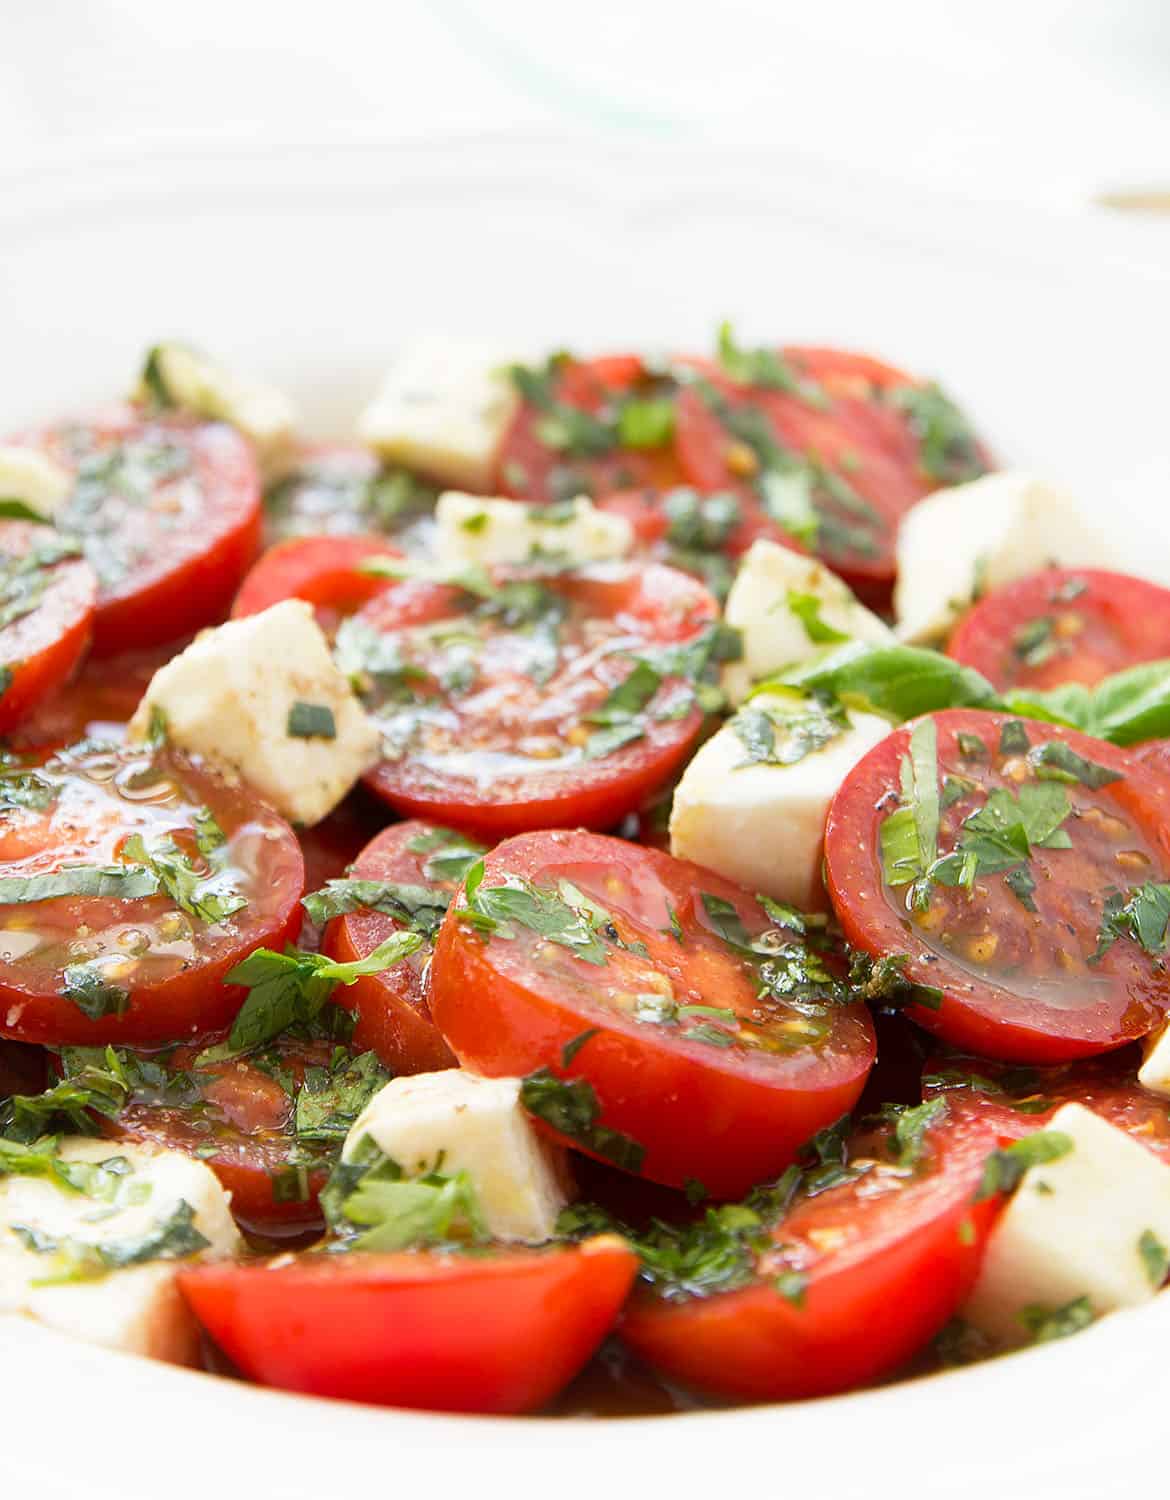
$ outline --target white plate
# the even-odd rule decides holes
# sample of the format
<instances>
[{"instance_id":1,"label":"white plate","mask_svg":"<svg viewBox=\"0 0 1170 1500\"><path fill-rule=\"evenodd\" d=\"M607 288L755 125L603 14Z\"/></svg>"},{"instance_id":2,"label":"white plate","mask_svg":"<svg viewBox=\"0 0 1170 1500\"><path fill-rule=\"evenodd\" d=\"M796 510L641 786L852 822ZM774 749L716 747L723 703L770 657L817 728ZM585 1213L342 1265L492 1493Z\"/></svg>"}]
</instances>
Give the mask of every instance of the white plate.
<instances>
[{"instance_id":1,"label":"white plate","mask_svg":"<svg viewBox=\"0 0 1170 1500\"><path fill-rule=\"evenodd\" d=\"M0 430L105 397L127 385L143 347L161 335L187 336L292 388L318 431L344 431L391 349L407 334L429 327L512 338L520 347L707 346L717 319L732 316L743 337L841 342L936 375L970 408L1000 456L1066 482L1105 517L1123 552L1155 577L1168 573L1164 363L1170 328L1167 280L1119 251L1107 229L1012 216L763 153L482 141L426 148L366 144L178 152L166 157L41 163L0 183ZM670 1495L719 1494L741 1485L766 1494L984 1496L987 1492L1094 1497L1162 1471L1163 1372L1170 1299L1150 1310L1116 1317L1067 1343L933 1380L818 1403L618 1422L483 1421L398 1413L292 1398L65 1343L31 1325L5 1329L0 1353L0 1472L13 1494L139 1497L332 1496L354 1493L632 1493L651 1482Z\"/></svg>"}]
</instances>

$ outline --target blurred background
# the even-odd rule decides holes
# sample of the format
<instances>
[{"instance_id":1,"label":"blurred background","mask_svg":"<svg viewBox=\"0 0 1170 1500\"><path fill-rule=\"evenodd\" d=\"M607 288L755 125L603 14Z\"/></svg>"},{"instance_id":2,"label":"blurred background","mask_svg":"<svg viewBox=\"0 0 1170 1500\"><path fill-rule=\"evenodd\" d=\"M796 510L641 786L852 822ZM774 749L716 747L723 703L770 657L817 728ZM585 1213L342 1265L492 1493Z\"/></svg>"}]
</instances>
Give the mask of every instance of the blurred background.
<instances>
[{"instance_id":1,"label":"blurred background","mask_svg":"<svg viewBox=\"0 0 1170 1500\"><path fill-rule=\"evenodd\" d=\"M1170 9L1164 0L830 0L726 0L703 6L675 0L335 0L206 0L182 5L156 0L9 0L0 28L0 170L27 170L47 158L126 148L140 153L186 140L424 139L569 133L706 143L730 140L777 146L799 157L883 174L976 197L1078 214L1103 195L1170 195Z\"/></svg>"}]
</instances>

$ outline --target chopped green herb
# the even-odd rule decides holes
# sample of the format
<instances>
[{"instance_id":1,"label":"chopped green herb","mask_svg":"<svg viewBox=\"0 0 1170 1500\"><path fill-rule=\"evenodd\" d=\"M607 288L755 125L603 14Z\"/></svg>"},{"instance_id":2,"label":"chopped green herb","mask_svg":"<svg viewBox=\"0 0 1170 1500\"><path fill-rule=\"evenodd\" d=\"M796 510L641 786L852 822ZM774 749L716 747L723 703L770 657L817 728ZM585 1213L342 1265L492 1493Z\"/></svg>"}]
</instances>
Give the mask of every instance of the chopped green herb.
<instances>
[{"instance_id":1,"label":"chopped green herb","mask_svg":"<svg viewBox=\"0 0 1170 1500\"><path fill-rule=\"evenodd\" d=\"M110 1015L121 1016L129 1009L130 995L126 989L103 979L99 970L88 963L74 963L65 967L62 974L62 996L73 1004L90 1020L98 1020Z\"/></svg>"},{"instance_id":2,"label":"chopped green herb","mask_svg":"<svg viewBox=\"0 0 1170 1500\"><path fill-rule=\"evenodd\" d=\"M562 1066L567 1069L583 1046L598 1034L599 1028L593 1027L582 1032L565 1044L561 1050L561 1058Z\"/></svg>"},{"instance_id":3,"label":"chopped green herb","mask_svg":"<svg viewBox=\"0 0 1170 1500\"><path fill-rule=\"evenodd\" d=\"M1108 895L1103 908L1097 948L1089 962L1098 962L1119 938L1128 938L1138 943L1148 955L1157 956L1166 951L1167 927L1170 922L1170 884L1147 882L1125 893L1115 892Z\"/></svg>"},{"instance_id":4,"label":"chopped green herb","mask_svg":"<svg viewBox=\"0 0 1170 1500\"><path fill-rule=\"evenodd\" d=\"M576 957L596 966L607 962L606 948L585 914L576 910L558 896L542 891L517 877L508 877L509 883L488 887L483 886L482 860L468 872L465 885L466 906L458 912L459 917L486 932L507 940L515 937L514 923L529 928L543 938L566 948Z\"/></svg>"},{"instance_id":5,"label":"chopped green herb","mask_svg":"<svg viewBox=\"0 0 1170 1500\"><path fill-rule=\"evenodd\" d=\"M965 416L943 392L937 384L931 384L900 387L891 393L892 403L905 414L919 443L919 462L931 479L952 485L977 478L987 471L979 450L978 441Z\"/></svg>"},{"instance_id":6,"label":"chopped green herb","mask_svg":"<svg viewBox=\"0 0 1170 1500\"><path fill-rule=\"evenodd\" d=\"M1000 754L1004 756L1018 754L1024 754L1030 749L1030 741L1023 723L1018 720L1007 720L1002 726L1000 734Z\"/></svg>"},{"instance_id":7,"label":"chopped green herb","mask_svg":"<svg viewBox=\"0 0 1170 1500\"><path fill-rule=\"evenodd\" d=\"M1006 1147L993 1152L988 1156L976 1196L976 1201L981 1201L998 1193L1006 1194L1014 1191L1028 1168L1061 1159L1074 1150L1073 1139L1063 1132L1042 1130L1026 1136Z\"/></svg>"},{"instance_id":8,"label":"chopped green herb","mask_svg":"<svg viewBox=\"0 0 1170 1500\"><path fill-rule=\"evenodd\" d=\"M808 1282L807 1273L791 1270L782 1273L776 1278L775 1288L779 1295L794 1306L800 1309L805 1304Z\"/></svg>"},{"instance_id":9,"label":"chopped green herb","mask_svg":"<svg viewBox=\"0 0 1170 1500\"><path fill-rule=\"evenodd\" d=\"M307 1069L302 1087L297 1091L294 1124L297 1138L302 1141L321 1142L342 1141L369 1101L393 1076L382 1067L375 1052L368 1051L352 1058L344 1054L333 1068L311 1067Z\"/></svg>"},{"instance_id":10,"label":"chopped green herb","mask_svg":"<svg viewBox=\"0 0 1170 1500\"><path fill-rule=\"evenodd\" d=\"M1084 1330L1094 1322L1095 1315L1088 1297L1082 1296L1056 1309L1034 1304L1024 1307L1019 1314L1020 1321L1030 1334L1034 1344L1040 1344L1067 1337Z\"/></svg>"},{"instance_id":11,"label":"chopped green herb","mask_svg":"<svg viewBox=\"0 0 1170 1500\"><path fill-rule=\"evenodd\" d=\"M1123 774L1082 757L1063 741L1049 741L1038 745L1029 751L1028 760L1040 779L1060 780L1068 782L1079 782L1093 789L1097 789L1123 779Z\"/></svg>"},{"instance_id":12,"label":"chopped green herb","mask_svg":"<svg viewBox=\"0 0 1170 1500\"><path fill-rule=\"evenodd\" d=\"M961 756L966 759L973 760L987 759L987 747L984 741L979 735L968 732L959 732L956 738L957 745Z\"/></svg>"},{"instance_id":13,"label":"chopped green herb","mask_svg":"<svg viewBox=\"0 0 1170 1500\"><path fill-rule=\"evenodd\" d=\"M786 596L785 603L790 612L800 620L809 641L819 645L840 643L848 640L849 636L826 623L821 616L823 602L817 595L789 590Z\"/></svg>"},{"instance_id":14,"label":"chopped green herb","mask_svg":"<svg viewBox=\"0 0 1170 1500\"><path fill-rule=\"evenodd\" d=\"M1005 884L1025 909L1035 914L1037 908L1033 896L1036 886L1035 879L1026 864L1008 871L1005 875Z\"/></svg>"},{"instance_id":15,"label":"chopped green herb","mask_svg":"<svg viewBox=\"0 0 1170 1500\"><path fill-rule=\"evenodd\" d=\"M846 707L874 713L897 723L950 707L1000 708L1001 702L993 687L978 673L932 650L907 646L878 646L859 641L850 641L821 652L758 686L758 692L780 685L841 703Z\"/></svg>"},{"instance_id":16,"label":"chopped green herb","mask_svg":"<svg viewBox=\"0 0 1170 1500\"><path fill-rule=\"evenodd\" d=\"M1147 1229L1140 1236L1138 1242L1138 1253L1151 1286L1156 1290L1161 1288L1170 1270L1170 1253L1154 1231Z\"/></svg>"},{"instance_id":17,"label":"chopped green herb","mask_svg":"<svg viewBox=\"0 0 1170 1500\"><path fill-rule=\"evenodd\" d=\"M777 697L754 699L738 711L729 724L747 753L747 758L732 769L758 764L780 766L796 764L838 738L848 727L848 719L840 709L825 708L816 700L795 700L790 706Z\"/></svg>"},{"instance_id":18,"label":"chopped green herb","mask_svg":"<svg viewBox=\"0 0 1170 1500\"><path fill-rule=\"evenodd\" d=\"M36 876L0 878L0 905L23 904L42 900L76 896L91 896L129 900L153 895L158 892L160 883L155 872L131 865L100 867L76 865L62 867L56 871Z\"/></svg>"},{"instance_id":19,"label":"chopped green herb","mask_svg":"<svg viewBox=\"0 0 1170 1500\"><path fill-rule=\"evenodd\" d=\"M228 863L226 840L212 818L210 827L204 820L199 838L211 871L207 876L199 875L188 857L171 836L167 836L148 846L140 834L134 834L125 840L124 852L156 877L159 887L186 913L210 925L223 922L249 904L235 882L235 876Z\"/></svg>"},{"instance_id":20,"label":"chopped green herb","mask_svg":"<svg viewBox=\"0 0 1170 1500\"><path fill-rule=\"evenodd\" d=\"M337 879L328 881L325 887L304 897L302 903L311 920L319 926L340 915L364 909L376 910L392 917L405 926L429 939L436 934L450 900L447 892L429 887L403 883L356 879Z\"/></svg>"},{"instance_id":21,"label":"chopped green herb","mask_svg":"<svg viewBox=\"0 0 1170 1500\"><path fill-rule=\"evenodd\" d=\"M575 1142L627 1171L640 1172L646 1148L624 1134L599 1124L601 1107L592 1085L584 1078L569 1080L560 1079L547 1068L541 1068L525 1077L521 1087L521 1102L529 1112Z\"/></svg>"},{"instance_id":22,"label":"chopped green herb","mask_svg":"<svg viewBox=\"0 0 1170 1500\"><path fill-rule=\"evenodd\" d=\"M744 350L737 345L731 323L724 320L718 331L718 359L725 373L738 383L776 390L801 397L810 405L822 408L828 405L828 397L813 381L800 377L778 351L767 348Z\"/></svg>"},{"instance_id":23,"label":"chopped green herb","mask_svg":"<svg viewBox=\"0 0 1170 1500\"><path fill-rule=\"evenodd\" d=\"M319 738L332 740L336 738L336 724L333 710L327 705L297 701L291 707L288 714L286 731L288 736L296 738Z\"/></svg>"},{"instance_id":24,"label":"chopped green herb","mask_svg":"<svg viewBox=\"0 0 1170 1500\"><path fill-rule=\"evenodd\" d=\"M619 409L617 421L617 441L621 446L636 449L652 449L664 447L672 441L675 427L675 415L674 404L669 398L632 399L623 403Z\"/></svg>"},{"instance_id":25,"label":"chopped green herb","mask_svg":"<svg viewBox=\"0 0 1170 1500\"><path fill-rule=\"evenodd\" d=\"M947 1114L947 1102L944 1096L938 1096L916 1106L890 1105L883 1110L883 1117L894 1123L894 1154L899 1167L916 1167L924 1155L927 1132Z\"/></svg>"},{"instance_id":26,"label":"chopped green herb","mask_svg":"<svg viewBox=\"0 0 1170 1500\"><path fill-rule=\"evenodd\" d=\"M1055 654L1058 648L1053 636L1056 621L1053 616L1046 615L1033 618L1015 632L1012 642L1012 648L1016 657L1025 664L1031 666L1041 665Z\"/></svg>"}]
</instances>

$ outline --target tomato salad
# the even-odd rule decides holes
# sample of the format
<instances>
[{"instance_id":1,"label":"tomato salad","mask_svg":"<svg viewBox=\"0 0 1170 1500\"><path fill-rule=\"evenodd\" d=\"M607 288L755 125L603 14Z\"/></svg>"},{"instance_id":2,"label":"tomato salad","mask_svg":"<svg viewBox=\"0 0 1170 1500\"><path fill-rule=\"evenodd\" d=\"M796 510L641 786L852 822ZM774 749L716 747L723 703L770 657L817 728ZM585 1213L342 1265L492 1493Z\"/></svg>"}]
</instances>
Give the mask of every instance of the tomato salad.
<instances>
[{"instance_id":1,"label":"tomato salad","mask_svg":"<svg viewBox=\"0 0 1170 1500\"><path fill-rule=\"evenodd\" d=\"M806 345L746 347L724 326L713 353L558 355L529 366L446 343L404 353L346 445L299 444L288 403L183 345L153 348L130 401L19 432L0 455L0 1308L118 1348L207 1366L289 1391L454 1412L651 1411L829 1395L1057 1339L1158 1294L1170 1267L1170 590L1085 566L1057 494L1004 470L962 410L935 384L868 355ZM919 601L933 525L958 582L941 608ZM100 1320L77 1317L76 1283L107 1299ZM979 518L992 507L1009 518L989 540Z\"/></svg>"}]
</instances>

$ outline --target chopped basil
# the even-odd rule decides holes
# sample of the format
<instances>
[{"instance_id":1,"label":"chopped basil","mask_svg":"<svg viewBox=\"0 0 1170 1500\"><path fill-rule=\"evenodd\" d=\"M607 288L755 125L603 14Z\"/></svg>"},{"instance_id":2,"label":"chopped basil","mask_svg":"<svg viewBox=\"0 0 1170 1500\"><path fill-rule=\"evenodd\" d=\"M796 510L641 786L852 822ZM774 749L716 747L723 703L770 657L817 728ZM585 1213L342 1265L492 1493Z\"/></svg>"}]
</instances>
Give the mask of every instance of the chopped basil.
<instances>
[{"instance_id":1,"label":"chopped basil","mask_svg":"<svg viewBox=\"0 0 1170 1500\"><path fill-rule=\"evenodd\" d=\"M1139 1238L1137 1248L1145 1272L1151 1286L1156 1290L1161 1288L1170 1270L1170 1255L1166 1247L1153 1230L1145 1229Z\"/></svg>"},{"instance_id":2,"label":"chopped basil","mask_svg":"<svg viewBox=\"0 0 1170 1500\"><path fill-rule=\"evenodd\" d=\"M745 750L748 757L732 768L737 769L755 764L782 766L796 764L841 736L849 722L841 709L826 708L816 700L796 700L790 707L776 697L766 699L756 698L739 710L729 723Z\"/></svg>"},{"instance_id":3,"label":"chopped basil","mask_svg":"<svg viewBox=\"0 0 1170 1500\"><path fill-rule=\"evenodd\" d=\"M88 963L74 963L65 967L62 974L62 996L73 1004L90 1020L98 1020L110 1015L120 1016L126 1012L130 1003L129 991L102 978L100 971Z\"/></svg>"},{"instance_id":4,"label":"chopped basil","mask_svg":"<svg viewBox=\"0 0 1170 1500\"><path fill-rule=\"evenodd\" d=\"M296 700L289 709L286 731L290 738L318 738L334 740L337 733L333 710L326 705Z\"/></svg>"},{"instance_id":5,"label":"chopped basil","mask_svg":"<svg viewBox=\"0 0 1170 1500\"><path fill-rule=\"evenodd\" d=\"M803 1307L805 1303L808 1281L807 1273L791 1270L782 1273L776 1278L775 1287L780 1296L797 1308Z\"/></svg>"},{"instance_id":6,"label":"chopped basil","mask_svg":"<svg viewBox=\"0 0 1170 1500\"><path fill-rule=\"evenodd\" d=\"M157 877L158 886L186 913L209 925L221 923L247 906L248 901L235 883L235 877L228 864L226 840L212 817L210 825L205 819L197 828L197 839L212 872L204 877L196 871L190 859L169 835L148 846L140 834L132 834L124 843L124 853Z\"/></svg>"},{"instance_id":7,"label":"chopped basil","mask_svg":"<svg viewBox=\"0 0 1170 1500\"><path fill-rule=\"evenodd\" d=\"M1036 1304L1024 1307L1019 1314L1019 1320L1029 1333L1035 1345L1067 1337L1084 1330L1095 1320L1095 1314L1088 1297L1082 1296L1056 1309Z\"/></svg>"},{"instance_id":8,"label":"chopped basil","mask_svg":"<svg viewBox=\"0 0 1170 1500\"><path fill-rule=\"evenodd\" d=\"M739 522L741 514L740 503L734 495L727 493L701 495L696 490L684 487L669 491L662 499L661 507L669 522L666 539L672 546L697 552L716 551L724 546L731 532Z\"/></svg>"},{"instance_id":9,"label":"chopped basil","mask_svg":"<svg viewBox=\"0 0 1170 1500\"><path fill-rule=\"evenodd\" d=\"M81 550L79 543L69 537L55 537L51 540L36 545L21 556L0 554L0 630L31 613L40 605L50 580L50 570L61 561L78 556Z\"/></svg>"},{"instance_id":10,"label":"chopped basil","mask_svg":"<svg viewBox=\"0 0 1170 1500\"><path fill-rule=\"evenodd\" d=\"M1008 720L1001 726L999 749L1001 755L1025 754L1030 749L1030 741L1024 725L1018 720Z\"/></svg>"},{"instance_id":11,"label":"chopped basil","mask_svg":"<svg viewBox=\"0 0 1170 1500\"><path fill-rule=\"evenodd\" d=\"M789 590L786 596L785 603L790 612L799 619L810 642L820 645L841 643L849 639L848 635L827 624L821 617L822 600L814 594Z\"/></svg>"},{"instance_id":12,"label":"chopped basil","mask_svg":"<svg viewBox=\"0 0 1170 1500\"><path fill-rule=\"evenodd\" d=\"M1042 1130L1026 1136L1006 1147L992 1152L986 1160L976 1196L977 1202L1001 1193L1006 1194L1014 1191L1029 1168L1061 1159L1073 1151L1074 1145L1072 1138L1063 1132Z\"/></svg>"},{"instance_id":13,"label":"chopped basil","mask_svg":"<svg viewBox=\"0 0 1170 1500\"><path fill-rule=\"evenodd\" d=\"M302 1087L297 1091L294 1124L296 1135L299 1141L326 1142L343 1140L369 1101L393 1076L380 1064L375 1052L369 1051L352 1058L343 1053L332 1068L310 1067L306 1071Z\"/></svg>"},{"instance_id":14,"label":"chopped basil","mask_svg":"<svg viewBox=\"0 0 1170 1500\"><path fill-rule=\"evenodd\" d=\"M76 865L62 867L56 871L38 876L0 878L0 905L21 904L43 900L77 896L88 896L129 900L155 895L161 885L154 871L131 865L120 865L101 867Z\"/></svg>"},{"instance_id":15,"label":"chopped basil","mask_svg":"<svg viewBox=\"0 0 1170 1500\"><path fill-rule=\"evenodd\" d=\"M956 737L956 741L960 754L964 759L973 760L987 759L987 745L979 735L968 732L959 732Z\"/></svg>"},{"instance_id":16,"label":"chopped basil","mask_svg":"<svg viewBox=\"0 0 1170 1500\"><path fill-rule=\"evenodd\" d=\"M875 713L897 724L937 710L955 707L995 708L1002 705L994 689L979 673L933 651L909 646L880 646L854 641L824 651L759 685L757 692L779 684L827 699L835 699L847 707Z\"/></svg>"},{"instance_id":17,"label":"chopped basil","mask_svg":"<svg viewBox=\"0 0 1170 1500\"><path fill-rule=\"evenodd\" d=\"M1033 896L1036 886L1036 882L1027 865L1021 865L1005 873L1005 884L1025 909L1033 913L1038 912Z\"/></svg>"},{"instance_id":18,"label":"chopped basil","mask_svg":"<svg viewBox=\"0 0 1170 1500\"><path fill-rule=\"evenodd\" d=\"M586 716L589 722L604 725L628 724L642 714L662 683L661 675L647 659L639 657L630 673L610 691L599 707Z\"/></svg>"},{"instance_id":19,"label":"chopped basil","mask_svg":"<svg viewBox=\"0 0 1170 1500\"><path fill-rule=\"evenodd\" d=\"M592 1084L582 1077L571 1080L560 1079L547 1068L540 1068L523 1079L520 1100L528 1111L573 1141L627 1171L640 1172L646 1149L627 1135L599 1124L601 1108Z\"/></svg>"},{"instance_id":20,"label":"chopped basil","mask_svg":"<svg viewBox=\"0 0 1170 1500\"><path fill-rule=\"evenodd\" d=\"M1051 615L1046 615L1033 618L1015 632L1012 642L1012 648L1016 657L1028 666L1039 666L1052 657L1059 648L1053 638L1055 619Z\"/></svg>"},{"instance_id":21,"label":"chopped basil","mask_svg":"<svg viewBox=\"0 0 1170 1500\"><path fill-rule=\"evenodd\" d=\"M675 424L675 413L673 401L664 398L626 400L619 408L617 420L617 441L621 446L636 449L653 449L667 446L673 439Z\"/></svg>"},{"instance_id":22,"label":"chopped basil","mask_svg":"<svg viewBox=\"0 0 1170 1500\"><path fill-rule=\"evenodd\" d=\"M963 820L957 848L976 858L978 875L995 873L1027 859L1034 848L1066 849L1071 847L1071 838L1060 826L1072 812L1067 795L1061 786L1050 783L1023 783L1015 793L1003 787L992 788L984 805Z\"/></svg>"},{"instance_id":23,"label":"chopped basil","mask_svg":"<svg viewBox=\"0 0 1170 1500\"><path fill-rule=\"evenodd\" d=\"M562 1047L561 1052L561 1062L563 1067L567 1069L584 1045L598 1034L599 1028L594 1027L581 1032Z\"/></svg>"},{"instance_id":24,"label":"chopped basil","mask_svg":"<svg viewBox=\"0 0 1170 1500\"><path fill-rule=\"evenodd\" d=\"M766 348L746 350L737 346L731 323L724 320L718 331L718 357L720 365L729 378L741 384L760 387L798 396L808 404L820 408L828 406L828 397L816 383L799 375L777 350Z\"/></svg>"},{"instance_id":25,"label":"chopped basil","mask_svg":"<svg viewBox=\"0 0 1170 1500\"><path fill-rule=\"evenodd\" d=\"M195 1210L184 1200L179 1200L173 1212L139 1237L96 1244L70 1237L56 1237L30 1227L14 1224L10 1226L30 1251L57 1257L60 1268L31 1282L32 1286L56 1285L100 1278L112 1271L156 1261L182 1259L209 1247L210 1241L194 1226Z\"/></svg>"},{"instance_id":26,"label":"chopped basil","mask_svg":"<svg viewBox=\"0 0 1170 1500\"><path fill-rule=\"evenodd\" d=\"M877 960L864 953L855 951L850 959L849 984L852 997L889 1008L896 1008L907 1005L918 1005L931 1010L939 1010L943 999L943 990L914 983L906 978L904 971L908 958L906 954L885 955Z\"/></svg>"},{"instance_id":27,"label":"chopped basil","mask_svg":"<svg viewBox=\"0 0 1170 1500\"><path fill-rule=\"evenodd\" d=\"M302 904L312 921L319 926L340 915L365 909L375 910L387 915L428 939L434 938L450 900L446 892L426 886L361 879L336 879L328 881L323 888L304 897Z\"/></svg>"},{"instance_id":28,"label":"chopped basil","mask_svg":"<svg viewBox=\"0 0 1170 1500\"><path fill-rule=\"evenodd\" d=\"M932 718L920 719L911 732L908 753L901 758L901 798L899 807L883 819L879 829L879 844L886 883L895 887L928 878L937 861L940 808L937 757L937 728Z\"/></svg>"},{"instance_id":29,"label":"chopped basil","mask_svg":"<svg viewBox=\"0 0 1170 1500\"><path fill-rule=\"evenodd\" d=\"M938 1096L916 1106L886 1105L882 1112L883 1118L894 1124L893 1151L894 1158L900 1167L917 1167L925 1154L927 1132L946 1115L948 1107L945 1096Z\"/></svg>"},{"instance_id":30,"label":"chopped basil","mask_svg":"<svg viewBox=\"0 0 1170 1500\"><path fill-rule=\"evenodd\" d=\"M12 497L0 497L0 518L7 519L25 520L37 523L46 524L46 517L39 512L24 500Z\"/></svg>"},{"instance_id":31,"label":"chopped basil","mask_svg":"<svg viewBox=\"0 0 1170 1500\"><path fill-rule=\"evenodd\" d=\"M1170 922L1170 884L1148 882L1125 893L1115 892L1109 894L1104 904L1096 951L1089 962L1098 962L1119 938L1128 938L1138 943L1148 955L1157 956L1165 951L1167 940L1167 927Z\"/></svg>"},{"instance_id":32,"label":"chopped basil","mask_svg":"<svg viewBox=\"0 0 1170 1500\"><path fill-rule=\"evenodd\" d=\"M951 485L975 479L987 471L979 452L978 441L965 416L943 392L936 383L923 385L903 386L891 392L891 403L904 413L919 444L919 462L930 478Z\"/></svg>"},{"instance_id":33,"label":"chopped basil","mask_svg":"<svg viewBox=\"0 0 1170 1500\"><path fill-rule=\"evenodd\" d=\"M423 863L423 873L426 879L439 883L449 881L460 882L485 851L484 846L454 831L443 828L437 828L430 833L416 836L405 847L412 852L428 853L430 857Z\"/></svg>"},{"instance_id":34,"label":"chopped basil","mask_svg":"<svg viewBox=\"0 0 1170 1500\"><path fill-rule=\"evenodd\" d=\"M1082 783L1094 790L1123 779L1123 774L1082 757L1063 741L1048 741L1034 747L1028 752L1028 760L1038 778Z\"/></svg>"}]
</instances>

